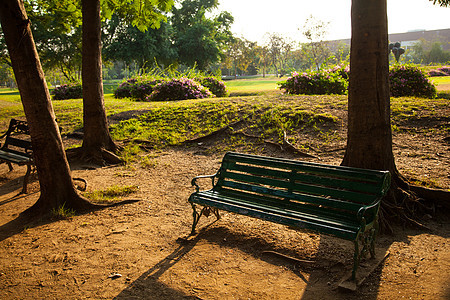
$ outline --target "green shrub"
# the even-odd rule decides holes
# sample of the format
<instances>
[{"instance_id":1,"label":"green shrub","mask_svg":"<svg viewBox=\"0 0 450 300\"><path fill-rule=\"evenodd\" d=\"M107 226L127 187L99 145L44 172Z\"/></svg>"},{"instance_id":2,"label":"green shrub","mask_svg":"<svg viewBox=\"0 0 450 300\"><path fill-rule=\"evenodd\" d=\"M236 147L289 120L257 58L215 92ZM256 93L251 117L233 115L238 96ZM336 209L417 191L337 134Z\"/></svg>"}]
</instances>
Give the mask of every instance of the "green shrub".
<instances>
[{"instance_id":1,"label":"green shrub","mask_svg":"<svg viewBox=\"0 0 450 300\"><path fill-rule=\"evenodd\" d=\"M118 88L114 91L114 97L117 99L131 97L131 90L134 84L136 84L137 80L132 78L133 79L129 79L126 81L121 83Z\"/></svg>"},{"instance_id":2,"label":"green shrub","mask_svg":"<svg viewBox=\"0 0 450 300\"><path fill-rule=\"evenodd\" d=\"M326 71L321 71L304 73L300 75L296 72L293 72L291 77L290 77L284 82L279 83L280 89L284 89L285 93L292 94L320 95L327 94L347 94L348 81L341 76L340 73L332 70L328 70Z\"/></svg>"},{"instance_id":3,"label":"green shrub","mask_svg":"<svg viewBox=\"0 0 450 300\"><path fill-rule=\"evenodd\" d=\"M115 90L114 94L115 98L124 98L128 97L140 101L145 101L147 96L148 96L153 92L153 88L159 83L165 80L163 79L143 78L131 78L124 82Z\"/></svg>"},{"instance_id":4,"label":"green shrub","mask_svg":"<svg viewBox=\"0 0 450 300\"><path fill-rule=\"evenodd\" d=\"M190 99L200 99L214 97L210 90L191 79L186 78L182 78L178 79L174 78L173 79L166 81L160 83L155 86L153 92L145 99L148 101L168 101Z\"/></svg>"},{"instance_id":5,"label":"green shrub","mask_svg":"<svg viewBox=\"0 0 450 300\"><path fill-rule=\"evenodd\" d=\"M435 98L437 92L435 87L429 80L426 76L425 73L418 68L410 65L397 65L392 67L391 68L389 74L390 90L390 94L394 97L409 96L413 96L427 98Z\"/></svg>"},{"instance_id":6,"label":"green shrub","mask_svg":"<svg viewBox=\"0 0 450 300\"><path fill-rule=\"evenodd\" d=\"M139 101L145 101L147 96L148 96L152 93L155 86L160 83L164 81L163 79L155 79L151 80L148 80L140 82L138 82L131 86L130 93L131 97Z\"/></svg>"},{"instance_id":7,"label":"green shrub","mask_svg":"<svg viewBox=\"0 0 450 300\"><path fill-rule=\"evenodd\" d=\"M207 87L211 92L213 94L217 97L224 97L228 96L228 92L225 85L223 81L221 81L214 77L198 77L194 79L205 87Z\"/></svg>"},{"instance_id":8,"label":"green shrub","mask_svg":"<svg viewBox=\"0 0 450 300\"><path fill-rule=\"evenodd\" d=\"M75 83L77 84L65 84L55 88L52 92L53 98L55 100L76 99L83 98L82 89L82 87L80 83Z\"/></svg>"}]
</instances>

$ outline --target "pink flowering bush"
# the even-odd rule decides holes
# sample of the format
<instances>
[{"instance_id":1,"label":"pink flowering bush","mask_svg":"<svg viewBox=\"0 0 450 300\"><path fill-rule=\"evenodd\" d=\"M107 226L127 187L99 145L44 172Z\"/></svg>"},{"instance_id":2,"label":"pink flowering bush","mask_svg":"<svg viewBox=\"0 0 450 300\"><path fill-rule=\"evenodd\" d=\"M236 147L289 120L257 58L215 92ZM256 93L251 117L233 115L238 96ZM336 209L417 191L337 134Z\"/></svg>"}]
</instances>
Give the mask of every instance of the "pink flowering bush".
<instances>
[{"instance_id":1,"label":"pink flowering bush","mask_svg":"<svg viewBox=\"0 0 450 300\"><path fill-rule=\"evenodd\" d=\"M55 88L51 93L53 95L53 99L56 100L74 99L78 99L83 98L82 89L82 87L80 83L74 83L72 84L65 84Z\"/></svg>"},{"instance_id":2,"label":"pink flowering bush","mask_svg":"<svg viewBox=\"0 0 450 300\"><path fill-rule=\"evenodd\" d=\"M225 85L223 81L221 81L214 77L199 77L195 78L195 82L196 81L205 87L206 87L217 97L224 97L228 96L228 92Z\"/></svg>"},{"instance_id":3,"label":"pink flowering bush","mask_svg":"<svg viewBox=\"0 0 450 300\"><path fill-rule=\"evenodd\" d=\"M127 81L121 83L118 88L114 91L114 97L117 99L122 98L131 97L131 90L134 84L135 85L137 81L137 80L133 78L132 79L128 79Z\"/></svg>"},{"instance_id":4,"label":"pink flowering bush","mask_svg":"<svg viewBox=\"0 0 450 300\"><path fill-rule=\"evenodd\" d=\"M138 82L131 87L130 92L131 97L139 101L145 101L147 96L149 96L153 91L155 86L160 83L164 81L164 79L152 79L154 80L150 80L139 82Z\"/></svg>"},{"instance_id":5,"label":"pink flowering bush","mask_svg":"<svg viewBox=\"0 0 450 300\"><path fill-rule=\"evenodd\" d=\"M437 71L440 71L446 74L446 76L450 76L450 67L442 67L437 69L439 70Z\"/></svg>"},{"instance_id":6,"label":"pink flowering bush","mask_svg":"<svg viewBox=\"0 0 450 300\"><path fill-rule=\"evenodd\" d=\"M201 85L195 81L191 79L185 78L178 78L180 79L173 78L173 79L166 81L161 82L154 87L153 91L150 95L146 97L146 101L168 101L190 99L197 99L210 98L214 96L209 89Z\"/></svg>"},{"instance_id":7,"label":"pink flowering bush","mask_svg":"<svg viewBox=\"0 0 450 300\"><path fill-rule=\"evenodd\" d=\"M437 70L431 70L428 72L428 76L432 77L447 76L447 74L441 71Z\"/></svg>"},{"instance_id":8,"label":"pink flowering bush","mask_svg":"<svg viewBox=\"0 0 450 300\"><path fill-rule=\"evenodd\" d=\"M327 94L346 94L348 87L348 81L341 76L341 69L331 70L311 72L300 74L293 72L291 77L289 77L286 81L279 83L280 89L284 89L286 94L302 94L311 95L316 94L320 95Z\"/></svg>"},{"instance_id":9,"label":"pink flowering bush","mask_svg":"<svg viewBox=\"0 0 450 300\"><path fill-rule=\"evenodd\" d=\"M430 70L428 73L428 74L430 77L443 76L450 76L450 67L442 67L435 70Z\"/></svg>"},{"instance_id":10,"label":"pink flowering bush","mask_svg":"<svg viewBox=\"0 0 450 300\"><path fill-rule=\"evenodd\" d=\"M115 98L124 98L128 97L140 101L144 101L148 95L150 95L153 91L154 86L165 80L163 79L152 79L132 78L124 82L115 90L114 94Z\"/></svg>"},{"instance_id":11,"label":"pink flowering bush","mask_svg":"<svg viewBox=\"0 0 450 300\"><path fill-rule=\"evenodd\" d=\"M391 96L395 97L408 96L413 96L427 98L436 98L436 88L419 68L409 65L397 65L392 67L391 67L389 72L390 92Z\"/></svg>"}]
</instances>

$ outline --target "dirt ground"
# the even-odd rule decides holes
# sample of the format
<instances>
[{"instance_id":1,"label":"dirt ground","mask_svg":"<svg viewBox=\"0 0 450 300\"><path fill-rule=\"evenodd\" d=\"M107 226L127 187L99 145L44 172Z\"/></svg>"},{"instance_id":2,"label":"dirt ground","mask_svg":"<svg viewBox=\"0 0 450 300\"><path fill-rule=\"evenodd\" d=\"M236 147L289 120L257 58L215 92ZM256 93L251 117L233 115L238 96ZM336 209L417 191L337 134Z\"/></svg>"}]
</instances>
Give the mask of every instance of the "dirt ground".
<instances>
[{"instance_id":1,"label":"dirt ground","mask_svg":"<svg viewBox=\"0 0 450 300\"><path fill-rule=\"evenodd\" d=\"M222 213L222 219L216 222L213 217L202 218L199 225L202 229L197 236L188 237L192 221L192 210L186 199L193 190L189 181L196 175L215 173L224 152L213 153L205 152L205 145L150 151L154 163L145 168L139 165L98 168L74 167L73 176L88 180L88 191L104 189L113 185L139 185L139 191L126 198L141 200L132 204L109 208L61 220L39 220L29 223L22 222L18 215L39 198L38 180L34 178L29 186L31 192L26 195L18 195L25 170L22 166L9 173L6 164L0 164L0 299L404 299L450 299L450 218L439 206L437 215L424 215L422 221L431 231L395 226L395 234L379 236L377 247L383 253L388 251L389 255L355 292L343 292L337 287L340 280L352 267L353 243L323 235L293 230L276 224L233 214ZM394 150L399 170L407 176L431 180L441 187L450 188L450 153L448 141L442 136L428 135L396 134L394 138ZM335 164L340 163L344 151L331 151L309 160ZM257 153L294 158L287 154L267 149ZM273 252L308 261L303 263L277 255Z\"/></svg>"}]
</instances>

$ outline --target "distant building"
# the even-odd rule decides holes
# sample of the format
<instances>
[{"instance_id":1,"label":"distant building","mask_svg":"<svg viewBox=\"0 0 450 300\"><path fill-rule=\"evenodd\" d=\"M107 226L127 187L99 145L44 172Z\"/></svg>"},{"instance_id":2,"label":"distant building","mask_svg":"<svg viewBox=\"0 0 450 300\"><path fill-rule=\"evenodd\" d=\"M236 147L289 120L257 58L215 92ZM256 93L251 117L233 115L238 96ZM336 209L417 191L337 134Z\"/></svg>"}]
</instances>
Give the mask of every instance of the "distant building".
<instances>
[{"instance_id":1,"label":"distant building","mask_svg":"<svg viewBox=\"0 0 450 300\"><path fill-rule=\"evenodd\" d=\"M427 30L417 30L411 31L404 33L399 33L389 34L389 41L393 43L400 42L402 47L403 48L407 49L415 44L421 40L424 40L430 42L441 42L444 51L450 50L450 27L449 29ZM343 39L339 40L328 41L332 44L336 44L343 43L350 45L350 39Z\"/></svg>"}]
</instances>

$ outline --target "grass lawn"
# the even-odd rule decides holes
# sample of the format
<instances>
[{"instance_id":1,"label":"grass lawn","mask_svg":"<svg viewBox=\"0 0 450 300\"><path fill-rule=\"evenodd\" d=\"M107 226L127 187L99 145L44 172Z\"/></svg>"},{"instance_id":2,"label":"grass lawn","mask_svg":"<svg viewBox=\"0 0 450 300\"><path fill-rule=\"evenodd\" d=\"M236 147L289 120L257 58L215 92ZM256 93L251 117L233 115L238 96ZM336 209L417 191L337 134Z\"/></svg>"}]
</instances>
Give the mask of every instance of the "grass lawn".
<instances>
[{"instance_id":1,"label":"grass lawn","mask_svg":"<svg viewBox=\"0 0 450 300\"><path fill-rule=\"evenodd\" d=\"M201 113L219 118L218 126L225 124L227 120L210 113L207 109L211 110L216 107L215 111L220 107L224 112L229 109L222 106L227 103L235 107L250 107L254 110L260 108L261 103L266 103L262 106L278 107L283 110L288 99L296 99L296 96L288 96L282 95L277 83L287 78L268 77L264 78L260 77L253 79L238 79L225 82L231 97L208 100L196 100L173 102L155 102L151 103L131 101L127 99L114 99L112 92L117 83L113 82L105 87L105 102L108 115L130 110L151 109L161 109L161 114L165 108L173 110L180 109L191 111L202 111L194 107L198 105L206 110ZM82 127L82 99L53 101L54 109L59 122L63 129L63 133L68 133ZM0 89L0 128L5 128L11 118L23 118L24 114L18 91L9 89ZM423 99L405 100L410 98L392 98L392 109L394 117L405 109L423 109L424 106L436 104L448 106L448 100L427 100ZM329 105L339 105L345 108L346 102L346 96L318 96L307 99L316 99L312 102L308 100L306 106L298 103L292 106L291 111L306 110L316 112L318 107L323 106L323 99L331 99ZM450 76L445 77L436 77L432 78L438 89L445 87L450 91ZM228 122L235 118L228 115ZM214 130L213 127L206 130Z\"/></svg>"},{"instance_id":2,"label":"grass lawn","mask_svg":"<svg viewBox=\"0 0 450 300\"><path fill-rule=\"evenodd\" d=\"M443 76L441 77L431 77L430 80L436 85L436 89L439 91L446 91L450 92L450 76Z\"/></svg>"},{"instance_id":3,"label":"grass lawn","mask_svg":"<svg viewBox=\"0 0 450 300\"><path fill-rule=\"evenodd\" d=\"M280 93L277 83L281 81L286 80L286 77L282 78L281 79L273 76L264 78L261 77L253 79L237 79L233 80L225 81L225 84L231 96L261 95L267 93L271 94L275 94Z\"/></svg>"}]
</instances>

